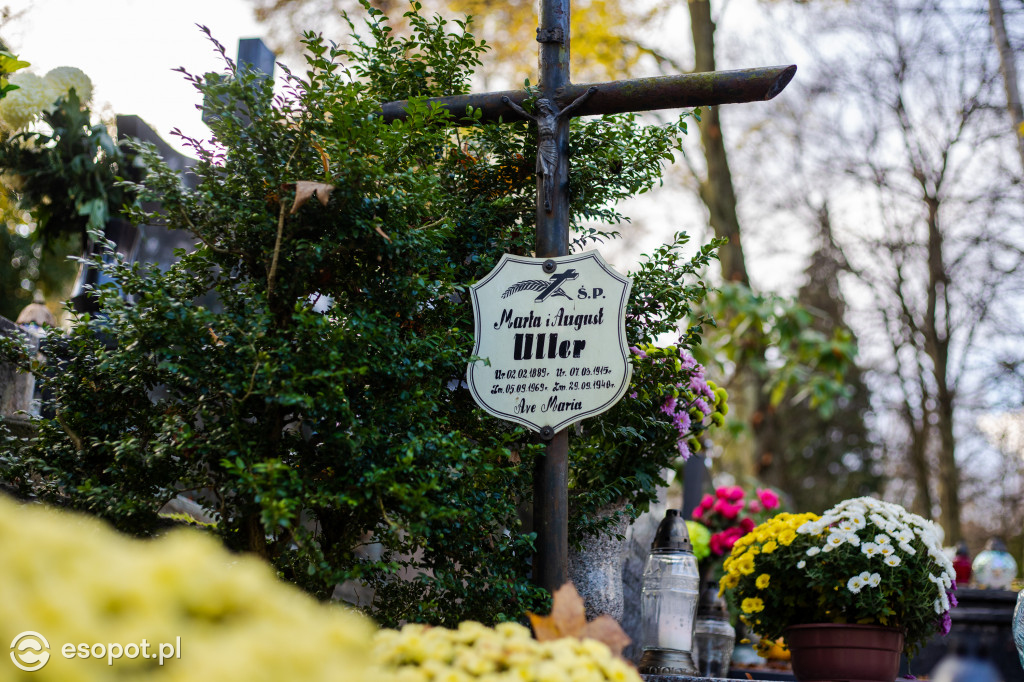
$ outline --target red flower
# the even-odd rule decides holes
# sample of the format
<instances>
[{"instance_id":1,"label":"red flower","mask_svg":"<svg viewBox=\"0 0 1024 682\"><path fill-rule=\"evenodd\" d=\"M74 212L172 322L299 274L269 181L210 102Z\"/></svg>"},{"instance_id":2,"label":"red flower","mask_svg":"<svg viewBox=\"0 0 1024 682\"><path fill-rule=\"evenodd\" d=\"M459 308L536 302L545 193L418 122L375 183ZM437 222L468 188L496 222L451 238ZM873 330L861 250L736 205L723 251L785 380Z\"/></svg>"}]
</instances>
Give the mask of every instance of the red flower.
<instances>
[{"instance_id":1,"label":"red flower","mask_svg":"<svg viewBox=\"0 0 1024 682\"><path fill-rule=\"evenodd\" d=\"M779 499L775 492L769 489L761 489L757 491L758 497L766 509L773 509L779 506Z\"/></svg>"},{"instance_id":2,"label":"red flower","mask_svg":"<svg viewBox=\"0 0 1024 682\"><path fill-rule=\"evenodd\" d=\"M731 502L735 502L742 499L744 496L744 492L741 486L721 486L716 491L716 495L719 499Z\"/></svg>"},{"instance_id":3,"label":"red flower","mask_svg":"<svg viewBox=\"0 0 1024 682\"><path fill-rule=\"evenodd\" d=\"M756 522L752 518L746 517L740 520L740 528L746 533L751 531L756 527Z\"/></svg>"},{"instance_id":4,"label":"red flower","mask_svg":"<svg viewBox=\"0 0 1024 682\"><path fill-rule=\"evenodd\" d=\"M733 504L723 499L719 499L714 505L713 510L727 519L735 519L736 517L743 508L743 504Z\"/></svg>"}]
</instances>

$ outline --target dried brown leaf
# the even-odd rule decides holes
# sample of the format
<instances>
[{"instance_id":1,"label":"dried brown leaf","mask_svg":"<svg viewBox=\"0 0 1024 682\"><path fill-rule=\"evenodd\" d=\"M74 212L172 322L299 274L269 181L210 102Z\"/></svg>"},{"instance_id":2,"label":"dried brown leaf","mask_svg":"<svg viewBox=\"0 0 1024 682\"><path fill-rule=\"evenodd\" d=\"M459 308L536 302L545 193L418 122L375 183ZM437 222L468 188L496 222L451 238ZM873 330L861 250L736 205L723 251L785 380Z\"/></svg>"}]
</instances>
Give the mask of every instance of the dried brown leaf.
<instances>
[{"instance_id":1,"label":"dried brown leaf","mask_svg":"<svg viewBox=\"0 0 1024 682\"><path fill-rule=\"evenodd\" d=\"M552 610L550 616L540 616L532 613L528 613L537 641L548 641L566 637L589 638L601 641L616 655L621 656L623 650L631 641L614 618L608 615L602 615L588 623L586 619L584 602L572 584L567 583L553 593Z\"/></svg>"},{"instance_id":2,"label":"dried brown leaf","mask_svg":"<svg viewBox=\"0 0 1024 682\"><path fill-rule=\"evenodd\" d=\"M295 184L295 197L289 213L294 214L311 198L315 196L323 206L327 205L331 193L335 187L333 184L308 181L297 181Z\"/></svg>"},{"instance_id":3,"label":"dried brown leaf","mask_svg":"<svg viewBox=\"0 0 1024 682\"><path fill-rule=\"evenodd\" d=\"M621 656L624 649L630 644L631 640L616 620L608 615L601 615L586 625L580 636L597 640L607 645L614 655Z\"/></svg>"},{"instance_id":4,"label":"dried brown leaf","mask_svg":"<svg viewBox=\"0 0 1024 682\"><path fill-rule=\"evenodd\" d=\"M325 175L330 175L329 162L329 156L323 148L323 147L318 144L315 141L310 143L320 154L322 166L323 166Z\"/></svg>"},{"instance_id":5,"label":"dried brown leaf","mask_svg":"<svg viewBox=\"0 0 1024 682\"><path fill-rule=\"evenodd\" d=\"M572 636L576 637L586 626L585 606L583 601L574 587L571 583L567 583L553 593L552 610L550 616L539 616L532 613L528 613L537 641L546 641Z\"/></svg>"}]
</instances>

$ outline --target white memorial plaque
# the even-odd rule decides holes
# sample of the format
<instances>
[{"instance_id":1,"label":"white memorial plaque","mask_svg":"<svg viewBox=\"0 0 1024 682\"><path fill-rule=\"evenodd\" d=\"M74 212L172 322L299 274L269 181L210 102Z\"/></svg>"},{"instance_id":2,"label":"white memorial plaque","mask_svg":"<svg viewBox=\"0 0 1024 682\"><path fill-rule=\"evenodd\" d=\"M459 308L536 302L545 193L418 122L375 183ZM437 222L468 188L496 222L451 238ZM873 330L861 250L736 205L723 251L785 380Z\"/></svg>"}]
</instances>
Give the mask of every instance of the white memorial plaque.
<instances>
[{"instance_id":1,"label":"white memorial plaque","mask_svg":"<svg viewBox=\"0 0 1024 682\"><path fill-rule=\"evenodd\" d=\"M475 320L475 356L481 358L468 366L467 380L474 399L488 413L541 432L549 427L553 433L576 421L605 412L618 402L628 387L632 369L625 333L624 317L631 281L610 268L597 251L549 259L504 255L492 272L471 288ZM545 270L544 263L554 263L554 269Z\"/></svg>"}]
</instances>

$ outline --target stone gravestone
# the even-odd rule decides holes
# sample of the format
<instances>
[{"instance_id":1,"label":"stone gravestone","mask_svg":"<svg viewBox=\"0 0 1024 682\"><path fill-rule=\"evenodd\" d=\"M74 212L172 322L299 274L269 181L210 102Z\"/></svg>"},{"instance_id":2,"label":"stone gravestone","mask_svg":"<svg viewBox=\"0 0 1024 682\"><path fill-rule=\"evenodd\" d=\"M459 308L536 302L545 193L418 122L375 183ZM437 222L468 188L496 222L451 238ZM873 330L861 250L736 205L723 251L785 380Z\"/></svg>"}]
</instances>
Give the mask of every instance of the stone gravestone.
<instances>
[{"instance_id":1,"label":"stone gravestone","mask_svg":"<svg viewBox=\"0 0 1024 682\"><path fill-rule=\"evenodd\" d=\"M0 418L13 434L19 436L30 435L31 431L28 415L32 412L33 398L35 387L34 377L30 374L19 372L13 364L0 362ZM27 341L29 353L34 355L39 351L39 334L24 329L4 317L0 317L0 336L19 338L23 341Z\"/></svg>"}]
</instances>

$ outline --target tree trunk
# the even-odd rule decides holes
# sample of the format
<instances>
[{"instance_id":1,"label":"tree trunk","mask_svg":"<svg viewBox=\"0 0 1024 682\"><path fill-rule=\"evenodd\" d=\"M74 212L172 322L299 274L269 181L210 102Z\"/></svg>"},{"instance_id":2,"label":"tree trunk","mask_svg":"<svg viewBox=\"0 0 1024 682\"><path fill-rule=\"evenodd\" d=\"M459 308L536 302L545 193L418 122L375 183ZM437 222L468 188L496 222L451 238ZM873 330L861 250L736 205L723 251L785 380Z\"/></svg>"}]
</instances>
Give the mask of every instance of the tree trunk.
<instances>
[{"instance_id":1,"label":"tree trunk","mask_svg":"<svg viewBox=\"0 0 1024 682\"><path fill-rule=\"evenodd\" d=\"M702 108L699 126L707 171L706 178L700 179L699 195L709 212L709 223L717 237L729 239L718 251L723 280L750 286L742 245L736 197L717 107ZM733 439L723 451L723 465L734 474L756 476L772 464L773 457L774 411L769 403L762 380L754 370L747 368L737 372L729 386L730 405L735 415L751 428L753 438L741 436ZM714 40L715 25L712 19L710 0L687 0L695 55L694 72L716 71Z\"/></svg>"},{"instance_id":2,"label":"tree trunk","mask_svg":"<svg viewBox=\"0 0 1024 682\"><path fill-rule=\"evenodd\" d=\"M939 439L938 494L941 508L940 521L946 535L945 540L946 544L954 544L961 539L960 508L959 490L960 486L959 474L955 459L954 414L954 391L950 389L948 371L950 328L950 314L947 288L948 280L943 253L943 236L939 226L939 201L934 197L925 197L928 208L928 261L929 283L927 298L927 308L924 324L926 351L932 363L932 372L936 386L935 409Z\"/></svg>"},{"instance_id":3,"label":"tree trunk","mask_svg":"<svg viewBox=\"0 0 1024 682\"><path fill-rule=\"evenodd\" d=\"M700 196L710 212L710 224L718 238L728 238L729 243L719 249L723 278L727 281L734 281L750 286L740 238L740 229L736 206L737 202L721 129L718 108L710 107L702 110L699 126L707 169L707 177L700 182ZM695 51L695 72L715 71L714 40L715 25L712 20L710 0L688 0L692 34Z\"/></svg>"},{"instance_id":4,"label":"tree trunk","mask_svg":"<svg viewBox=\"0 0 1024 682\"><path fill-rule=\"evenodd\" d=\"M927 403L927 394L922 393L920 400L923 416L919 423L910 405L909 400L904 399L903 414L910 439L910 451L909 456L917 491L914 500L914 511L924 518L932 518L933 510L933 502L930 485L931 471L927 456L929 435Z\"/></svg>"},{"instance_id":5,"label":"tree trunk","mask_svg":"<svg viewBox=\"0 0 1024 682\"><path fill-rule=\"evenodd\" d=\"M1006 30L1001 0L989 0L989 19L993 34L994 43L999 54L1001 72L1007 97L1007 108L1011 118L1017 149L1021 158L1022 170L1024 170L1024 109L1022 105L1018 84L1014 53L1010 45Z\"/></svg>"}]
</instances>

